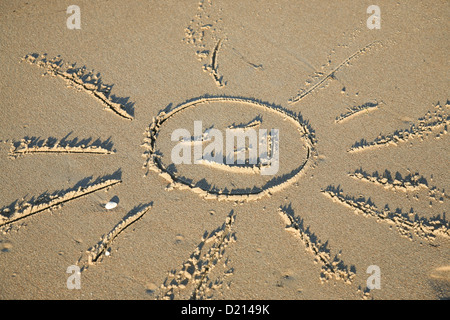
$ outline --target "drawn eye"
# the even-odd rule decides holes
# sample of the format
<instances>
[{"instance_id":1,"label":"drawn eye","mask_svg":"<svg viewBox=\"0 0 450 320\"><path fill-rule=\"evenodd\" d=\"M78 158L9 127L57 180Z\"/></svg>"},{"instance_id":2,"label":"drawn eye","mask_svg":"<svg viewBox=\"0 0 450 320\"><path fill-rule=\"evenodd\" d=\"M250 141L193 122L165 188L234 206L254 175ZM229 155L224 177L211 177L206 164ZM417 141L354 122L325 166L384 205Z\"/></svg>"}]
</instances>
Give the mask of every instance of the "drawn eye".
<instances>
[{"instance_id":1,"label":"drawn eye","mask_svg":"<svg viewBox=\"0 0 450 320\"><path fill-rule=\"evenodd\" d=\"M264 196L269 196L295 182L314 161L315 151L315 143L313 131L303 120L301 116L286 110L279 106L248 98L225 96L206 96L193 99L180 104L170 110L161 112L153 121L146 132L147 137L144 142L146 161L143 168L157 172L169 182L169 189L176 188L188 189L208 199L239 201L247 201L256 200ZM238 110L241 116L239 121L232 120L227 115ZM192 123L188 129L186 123Z\"/></svg>"}]
</instances>

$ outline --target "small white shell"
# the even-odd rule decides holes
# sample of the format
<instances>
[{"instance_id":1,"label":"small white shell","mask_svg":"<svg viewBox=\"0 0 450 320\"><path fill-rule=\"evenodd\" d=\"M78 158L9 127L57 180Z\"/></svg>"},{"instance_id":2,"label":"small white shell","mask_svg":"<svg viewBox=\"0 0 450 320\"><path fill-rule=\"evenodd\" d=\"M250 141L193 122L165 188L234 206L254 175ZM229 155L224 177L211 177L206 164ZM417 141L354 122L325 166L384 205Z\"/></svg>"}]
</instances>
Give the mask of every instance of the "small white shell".
<instances>
[{"instance_id":1,"label":"small white shell","mask_svg":"<svg viewBox=\"0 0 450 320\"><path fill-rule=\"evenodd\" d=\"M106 203L105 208L108 210L115 208L117 205L117 203L113 201L108 201L110 202Z\"/></svg>"}]
</instances>

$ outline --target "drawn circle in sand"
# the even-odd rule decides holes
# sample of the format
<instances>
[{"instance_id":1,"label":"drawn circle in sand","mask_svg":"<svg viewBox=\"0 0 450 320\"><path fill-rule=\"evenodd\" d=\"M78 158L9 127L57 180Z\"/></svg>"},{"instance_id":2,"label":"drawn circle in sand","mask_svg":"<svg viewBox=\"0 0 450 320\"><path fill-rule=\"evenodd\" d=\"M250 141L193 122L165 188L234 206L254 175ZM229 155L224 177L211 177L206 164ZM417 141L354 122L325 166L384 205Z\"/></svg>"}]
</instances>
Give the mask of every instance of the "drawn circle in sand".
<instances>
[{"instance_id":1,"label":"drawn circle in sand","mask_svg":"<svg viewBox=\"0 0 450 320\"><path fill-rule=\"evenodd\" d=\"M212 199L228 201L249 201L256 200L279 191L296 182L304 173L306 169L314 164L317 155L315 147L316 143L313 130L299 115L280 106L250 98L227 96L203 96L188 100L174 107L170 106L156 116L146 130L144 142L142 146L146 149L143 156L146 160L143 167L146 171L146 176L150 170L156 172L168 182L168 190L175 188L189 190L207 199ZM176 166L172 163L166 164L164 158L170 158L170 148L181 141L171 141L171 134L176 128L185 127L192 135L192 139L186 140L193 145L194 137L194 121L202 120L202 134L206 129L215 128L219 122L223 136L223 145L226 145L226 134L224 129L251 128L258 132L267 119L275 118L266 129L271 139L271 129L278 128L284 130L279 130L279 173L272 175L261 175L262 166L261 162L256 165L247 165L235 166L209 161L205 161L200 164L184 164ZM239 176L236 181L246 182L247 185L216 186L221 182L227 181L234 175ZM186 178L186 172L191 172L194 167L197 171L196 176L200 175L202 178L195 181L190 178ZM249 186L253 178L259 181L258 185L254 184ZM239 119L230 122L231 115L236 115ZM183 166L187 168L181 175L178 169ZM163 139L164 144L160 142L157 149L157 141ZM208 170L215 173L208 176ZM289 125L295 129L286 129ZM269 144L268 153L272 151ZM253 113L253 118L248 116ZM173 124L168 124L170 119ZM227 121L228 126L223 124Z\"/></svg>"}]
</instances>

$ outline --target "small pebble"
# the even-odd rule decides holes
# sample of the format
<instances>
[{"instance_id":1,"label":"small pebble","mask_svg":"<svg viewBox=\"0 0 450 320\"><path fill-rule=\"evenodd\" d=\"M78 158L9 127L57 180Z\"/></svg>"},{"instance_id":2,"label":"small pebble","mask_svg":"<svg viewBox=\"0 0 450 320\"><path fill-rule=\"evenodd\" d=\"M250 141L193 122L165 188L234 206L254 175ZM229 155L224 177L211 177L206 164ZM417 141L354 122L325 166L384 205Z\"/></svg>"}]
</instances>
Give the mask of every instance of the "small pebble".
<instances>
[{"instance_id":1,"label":"small pebble","mask_svg":"<svg viewBox=\"0 0 450 320\"><path fill-rule=\"evenodd\" d=\"M108 201L110 202L106 203L105 208L108 210L115 208L117 205L117 203L113 201Z\"/></svg>"}]
</instances>

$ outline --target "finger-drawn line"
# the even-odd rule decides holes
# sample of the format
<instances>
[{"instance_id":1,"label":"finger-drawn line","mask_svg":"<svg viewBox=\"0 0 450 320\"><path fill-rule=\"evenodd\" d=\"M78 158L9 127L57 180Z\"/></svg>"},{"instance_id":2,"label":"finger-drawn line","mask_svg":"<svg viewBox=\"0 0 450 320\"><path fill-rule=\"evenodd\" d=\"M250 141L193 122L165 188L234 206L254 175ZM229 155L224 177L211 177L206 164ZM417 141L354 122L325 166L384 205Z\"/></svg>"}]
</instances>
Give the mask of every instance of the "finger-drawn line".
<instances>
[{"instance_id":1,"label":"finger-drawn line","mask_svg":"<svg viewBox=\"0 0 450 320\"><path fill-rule=\"evenodd\" d=\"M362 197L358 198L342 194L342 190L340 187L328 186L326 189L322 190L322 193L337 202L353 209L356 214L360 214L366 217L373 217L377 219L377 222L385 222L395 226L400 235L407 238L412 239L412 236L415 235L422 239L431 241L437 236L442 236L446 238L450 238L450 229L449 222L444 218L437 217L428 219L424 218L420 218L416 215L413 220L407 215L398 210L395 212L390 211L387 205L381 212L370 199L366 199Z\"/></svg>"},{"instance_id":2,"label":"finger-drawn line","mask_svg":"<svg viewBox=\"0 0 450 320\"><path fill-rule=\"evenodd\" d=\"M355 106L351 108L345 113L336 118L335 122L338 123L345 122L343 121L349 120L355 116L359 115L360 114L364 111L368 112L377 109L379 105L378 103L376 103L368 102L364 104L359 106Z\"/></svg>"},{"instance_id":3,"label":"finger-drawn line","mask_svg":"<svg viewBox=\"0 0 450 320\"><path fill-rule=\"evenodd\" d=\"M357 169L354 173L349 173L350 177L366 182L372 183L383 187L387 189L404 191L402 192L418 191L422 189L427 190L429 199L443 203L445 199L449 199L449 195L445 193L445 189L440 189L435 186L430 186L425 178L417 173L413 174L409 174L404 177L398 172L391 174L390 170L385 170L381 175L377 171L371 174L361 169Z\"/></svg>"},{"instance_id":4,"label":"finger-drawn line","mask_svg":"<svg viewBox=\"0 0 450 320\"><path fill-rule=\"evenodd\" d=\"M137 206L132 210L108 233L104 235L98 243L87 251L87 260L84 264L82 270L84 270L90 265L94 264L104 254L107 249L111 244L116 237L127 228L134 223L139 219L152 208L152 203L144 205ZM82 260L82 256L78 262L79 264Z\"/></svg>"},{"instance_id":5,"label":"finger-drawn line","mask_svg":"<svg viewBox=\"0 0 450 320\"><path fill-rule=\"evenodd\" d=\"M438 136L449 133L447 129L450 124L450 106L448 100L444 108L439 103L435 106L435 110L432 112L428 111L424 117L418 119L418 123L411 125L409 129L401 130L397 130L393 133L385 136L379 135L376 139L371 142L368 142L364 139L354 144L347 152L354 152L361 151L378 146L387 146L392 145L396 146L398 143L407 141L418 137L422 140L431 132L440 128L444 129Z\"/></svg>"},{"instance_id":6,"label":"finger-drawn line","mask_svg":"<svg viewBox=\"0 0 450 320\"><path fill-rule=\"evenodd\" d=\"M372 42L357 51L351 55L347 58L315 84L307 90L302 89L302 91L296 96L288 100L288 104L294 104L300 101L319 87L326 82L326 81L335 77L335 73L344 66L348 65L351 60L365 53L373 47L382 43L379 40Z\"/></svg>"},{"instance_id":7,"label":"finger-drawn line","mask_svg":"<svg viewBox=\"0 0 450 320\"><path fill-rule=\"evenodd\" d=\"M237 49L233 48L232 47L233 52L238 56L246 63L251 66L255 69L264 70L262 64L258 64L258 65L247 60Z\"/></svg>"},{"instance_id":8,"label":"finger-drawn line","mask_svg":"<svg viewBox=\"0 0 450 320\"><path fill-rule=\"evenodd\" d=\"M245 129L243 130L251 129L257 127L259 127L262 123L262 118L261 116L257 116L252 120L247 123L236 124L234 123L228 126L227 129Z\"/></svg>"},{"instance_id":9,"label":"finger-drawn line","mask_svg":"<svg viewBox=\"0 0 450 320\"><path fill-rule=\"evenodd\" d=\"M337 255L332 260L330 253L330 251L327 247L327 243L322 244L315 234L310 231L309 227L304 228L304 220L295 215L290 205L288 206L281 207L277 210L286 225L286 229L285 230L291 233L302 241L305 246L306 251L311 253L316 261L323 265L320 277L321 282L323 283L334 277L337 280L343 280L345 283L350 284L355 276L355 273L349 269Z\"/></svg>"},{"instance_id":10,"label":"finger-drawn line","mask_svg":"<svg viewBox=\"0 0 450 320\"><path fill-rule=\"evenodd\" d=\"M264 167L269 167L269 164L262 163L254 164L248 164L240 165L238 164L232 165L224 163L221 163L204 159L200 159L199 161L198 159L198 164L204 165L216 169L220 170L234 173L247 174L261 174L261 168Z\"/></svg>"},{"instance_id":11,"label":"finger-drawn line","mask_svg":"<svg viewBox=\"0 0 450 320\"><path fill-rule=\"evenodd\" d=\"M209 73L213 78L216 84L219 88L221 88L225 86L225 82L223 81L223 77L218 71L218 65L217 61L219 49L220 49L222 45L223 39L220 39L217 43L212 53L211 54L211 60L209 65L205 65L204 67L204 71Z\"/></svg>"},{"instance_id":12,"label":"finger-drawn line","mask_svg":"<svg viewBox=\"0 0 450 320\"><path fill-rule=\"evenodd\" d=\"M128 100L128 98L120 98L109 95L113 86L103 84L99 76L90 71L88 72L85 67L79 68L75 68L75 64L71 65L64 62L59 56L48 60L46 54L41 55L37 54L28 54L23 59L23 60L36 65L46 70L44 75L48 74L59 77L65 80L68 84L93 96L103 104L108 109L125 119L132 120L133 116L130 112L133 104L129 103L123 104L115 102Z\"/></svg>"},{"instance_id":13,"label":"finger-drawn line","mask_svg":"<svg viewBox=\"0 0 450 320\"><path fill-rule=\"evenodd\" d=\"M109 180L94 183L88 186L84 187L79 186L75 189L69 189L62 192L58 192L51 194L45 193L35 200L30 202L23 202L23 203L14 205L14 212L11 207L4 207L0 212L0 226L12 223L45 210L59 206L67 202L97 191L105 189L121 183L121 180L115 179L107 179Z\"/></svg>"},{"instance_id":14,"label":"finger-drawn line","mask_svg":"<svg viewBox=\"0 0 450 320\"><path fill-rule=\"evenodd\" d=\"M21 139L19 143L12 142L11 145L9 156L13 158L20 155L46 153L61 153L96 154L113 154L116 152L108 148L98 144L99 140L89 145L90 139L82 140L76 144L77 138L71 141L66 141L66 138L59 140L52 138L48 138L41 140L35 137L26 137ZM111 144L106 142L102 145Z\"/></svg>"},{"instance_id":15,"label":"finger-drawn line","mask_svg":"<svg viewBox=\"0 0 450 320\"><path fill-rule=\"evenodd\" d=\"M161 292L156 299L165 300L174 299L185 290L189 289L191 293L184 298L192 300L199 300L208 299L208 295L212 290L217 289L224 283L221 280L213 282L209 275L223 257L228 246L236 241L236 237L233 228L236 216L233 210L232 210L223 225L209 234L205 232L200 243L196 248L187 261L182 264L182 268L177 272L176 270L172 271L161 286ZM233 274L232 268L225 271L224 276L228 276ZM211 243L211 247L206 251L205 247Z\"/></svg>"}]
</instances>

